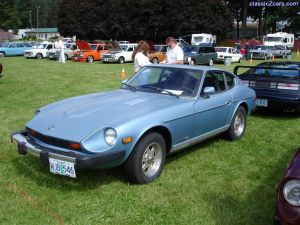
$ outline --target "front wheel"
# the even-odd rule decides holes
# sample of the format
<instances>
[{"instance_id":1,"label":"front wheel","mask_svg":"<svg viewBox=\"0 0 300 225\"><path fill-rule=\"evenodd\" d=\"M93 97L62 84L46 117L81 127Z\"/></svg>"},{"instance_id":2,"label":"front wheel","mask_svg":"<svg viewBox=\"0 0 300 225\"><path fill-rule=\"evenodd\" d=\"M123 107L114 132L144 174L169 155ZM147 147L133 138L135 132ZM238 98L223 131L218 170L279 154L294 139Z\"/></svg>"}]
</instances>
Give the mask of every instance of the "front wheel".
<instances>
[{"instance_id":1,"label":"front wheel","mask_svg":"<svg viewBox=\"0 0 300 225\"><path fill-rule=\"evenodd\" d=\"M159 133L153 132L146 135L142 137L134 148L133 151L127 160L124 165L125 173L127 177L131 182L139 184L145 184L150 182L159 177L162 171L165 162L166 154L166 145L163 137Z\"/></svg>"},{"instance_id":2,"label":"front wheel","mask_svg":"<svg viewBox=\"0 0 300 225\"><path fill-rule=\"evenodd\" d=\"M94 61L94 60L93 56L88 56L86 60L86 61L90 63Z\"/></svg>"},{"instance_id":3,"label":"front wheel","mask_svg":"<svg viewBox=\"0 0 300 225\"><path fill-rule=\"evenodd\" d=\"M244 107L240 106L236 111L231 122L231 124L229 129L227 132L227 136L229 140L234 141L232 140L237 140L242 138L245 132L247 122L246 117L246 111Z\"/></svg>"},{"instance_id":4,"label":"front wheel","mask_svg":"<svg viewBox=\"0 0 300 225\"><path fill-rule=\"evenodd\" d=\"M43 57L44 56L40 53L37 53L36 56L37 59L42 59Z\"/></svg>"},{"instance_id":5,"label":"front wheel","mask_svg":"<svg viewBox=\"0 0 300 225\"><path fill-rule=\"evenodd\" d=\"M0 52L0 57L5 57L5 52Z\"/></svg>"},{"instance_id":6,"label":"front wheel","mask_svg":"<svg viewBox=\"0 0 300 225\"><path fill-rule=\"evenodd\" d=\"M123 64L125 61L124 57L120 57L118 60L119 65L120 64Z\"/></svg>"},{"instance_id":7,"label":"front wheel","mask_svg":"<svg viewBox=\"0 0 300 225\"><path fill-rule=\"evenodd\" d=\"M209 59L209 63L208 64L209 66L213 66L214 62L213 59Z\"/></svg>"},{"instance_id":8,"label":"front wheel","mask_svg":"<svg viewBox=\"0 0 300 225\"><path fill-rule=\"evenodd\" d=\"M155 57L153 58L151 59L153 60L151 60L153 64L158 64L159 62L157 58Z\"/></svg>"}]
</instances>

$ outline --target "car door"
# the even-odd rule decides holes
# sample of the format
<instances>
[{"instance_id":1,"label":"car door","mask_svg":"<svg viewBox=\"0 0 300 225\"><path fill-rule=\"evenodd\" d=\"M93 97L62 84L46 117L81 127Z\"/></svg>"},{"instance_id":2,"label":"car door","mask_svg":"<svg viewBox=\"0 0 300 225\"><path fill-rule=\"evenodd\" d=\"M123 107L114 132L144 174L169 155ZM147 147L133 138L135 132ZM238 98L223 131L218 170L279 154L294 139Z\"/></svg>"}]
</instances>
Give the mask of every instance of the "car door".
<instances>
[{"instance_id":1,"label":"car door","mask_svg":"<svg viewBox=\"0 0 300 225\"><path fill-rule=\"evenodd\" d=\"M206 72L203 83L202 83L200 95L198 101L194 104L195 116L195 135L196 139L208 135L220 132L226 129L231 114L232 108L232 92L227 87L224 71L215 70L211 70ZM206 87L215 87L215 92L208 95L203 94Z\"/></svg>"},{"instance_id":2,"label":"car door","mask_svg":"<svg viewBox=\"0 0 300 225\"><path fill-rule=\"evenodd\" d=\"M132 55L134 48L134 46L128 46L128 47L125 53L124 52L125 61L132 61Z\"/></svg>"},{"instance_id":3,"label":"car door","mask_svg":"<svg viewBox=\"0 0 300 225\"><path fill-rule=\"evenodd\" d=\"M198 64L203 64L205 63L204 56L204 47L199 47L198 53L199 54L195 55L195 63Z\"/></svg>"}]
</instances>

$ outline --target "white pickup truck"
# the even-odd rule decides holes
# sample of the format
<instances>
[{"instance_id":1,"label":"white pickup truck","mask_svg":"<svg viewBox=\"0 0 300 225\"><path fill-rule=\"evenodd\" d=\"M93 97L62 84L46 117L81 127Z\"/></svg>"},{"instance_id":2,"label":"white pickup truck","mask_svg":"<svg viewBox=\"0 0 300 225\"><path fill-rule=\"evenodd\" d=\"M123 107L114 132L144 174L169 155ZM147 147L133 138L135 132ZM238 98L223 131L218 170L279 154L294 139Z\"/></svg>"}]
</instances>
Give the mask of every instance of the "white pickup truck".
<instances>
[{"instance_id":1,"label":"white pickup truck","mask_svg":"<svg viewBox=\"0 0 300 225\"><path fill-rule=\"evenodd\" d=\"M116 51L111 51L107 53L103 54L101 54L101 58L103 62L104 63L113 62L117 62L121 64L125 63L123 62L128 62L133 61L132 59L132 55L133 51L137 46L139 44L134 43L131 43L127 44L120 44L120 49Z\"/></svg>"},{"instance_id":2,"label":"white pickup truck","mask_svg":"<svg viewBox=\"0 0 300 225\"><path fill-rule=\"evenodd\" d=\"M40 59L48 57L47 52L52 49L53 49L54 51L55 47L54 43L48 42L44 42L42 43L36 47L31 49L27 50L24 51L24 57L29 58L35 58Z\"/></svg>"}]
</instances>

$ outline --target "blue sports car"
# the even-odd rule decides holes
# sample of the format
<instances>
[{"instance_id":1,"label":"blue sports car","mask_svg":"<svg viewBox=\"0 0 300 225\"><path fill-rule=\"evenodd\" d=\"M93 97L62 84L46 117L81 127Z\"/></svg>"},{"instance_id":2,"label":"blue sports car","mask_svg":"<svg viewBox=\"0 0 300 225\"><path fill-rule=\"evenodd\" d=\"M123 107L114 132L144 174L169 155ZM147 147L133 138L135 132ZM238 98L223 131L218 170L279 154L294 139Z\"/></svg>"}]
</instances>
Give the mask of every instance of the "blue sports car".
<instances>
[{"instance_id":1,"label":"blue sports car","mask_svg":"<svg viewBox=\"0 0 300 225\"><path fill-rule=\"evenodd\" d=\"M190 146L216 135L225 132L230 140L240 139L244 135L247 117L255 107L255 92L244 85L238 77L227 71L209 67L182 65L152 65L146 66L122 84L120 89L70 98L56 102L38 109L34 118L26 124L26 128L11 135L12 142L16 143L18 152L23 155L30 153L40 158L41 162L49 166L51 172L76 178L76 170L84 168L110 168L122 165L129 180L134 183L144 184L152 181L161 174L165 161L166 155Z\"/></svg>"}]
</instances>

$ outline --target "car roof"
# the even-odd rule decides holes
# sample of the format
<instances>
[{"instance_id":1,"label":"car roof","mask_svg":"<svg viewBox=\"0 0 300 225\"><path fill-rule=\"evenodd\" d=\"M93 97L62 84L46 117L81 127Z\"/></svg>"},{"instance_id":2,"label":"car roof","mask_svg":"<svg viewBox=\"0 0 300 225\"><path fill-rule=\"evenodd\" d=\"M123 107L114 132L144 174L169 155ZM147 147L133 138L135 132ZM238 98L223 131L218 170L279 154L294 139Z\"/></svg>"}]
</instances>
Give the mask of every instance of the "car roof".
<instances>
[{"instance_id":1,"label":"car roof","mask_svg":"<svg viewBox=\"0 0 300 225\"><path fill-rule=\"evenodd\" d=\"M208 66L202 66L198 65L194 66L193 64L193 66L185 64L150 64L145 66L146 67L154 67L163 68L161 67L170 68L179 68L193 70L197 70L210 71L215 70L227 72L231 74L233 74L232 72L222 69L214 67Z\"/></svg>"},{"instance_id":2,"label":"car roof","mask_svg":"<svg viewBox=\"0 0 300 225\"><path fill-rule=\"evenodd\" d=\"M284 61L276 61L278 62L274 61L276 62L266 62L260 63L256 66L267 66L265 67L269 66L267 67L278 66L287 67L291 66L295 66L295 65L299 67L300 69L300 62Z\"/></svg>"}]
</instances>

